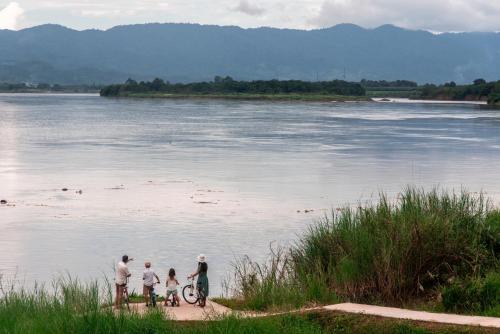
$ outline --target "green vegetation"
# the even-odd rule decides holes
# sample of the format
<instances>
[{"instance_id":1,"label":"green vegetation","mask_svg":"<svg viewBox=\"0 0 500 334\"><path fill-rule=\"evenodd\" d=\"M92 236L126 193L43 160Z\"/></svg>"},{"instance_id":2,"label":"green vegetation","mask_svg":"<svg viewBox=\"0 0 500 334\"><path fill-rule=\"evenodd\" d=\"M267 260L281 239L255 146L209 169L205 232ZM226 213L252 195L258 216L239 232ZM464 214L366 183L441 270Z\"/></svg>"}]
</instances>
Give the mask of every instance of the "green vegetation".
<instances>
[{"instance_id":1,"label":"green vegetation","mask_svg":"<svg viewBox=\"0 0 500 334\"><path fill-rule=\"evenodd\" d=\"M83 285L74 280L60 280L53 285L54 293L49 294L45 289L39 287L32 291L4 291L0 303L0 327L2 333L51 333L55 334L76 333L198 333L311 333L350 333L354 334L369 333L401 333L408 334L441 333L495 333L491 330L478 328L456 327L434 324L421 324L413 322L379 318L361 315L353 315L324 311L317 311L257 318L242 318L235 316L201 322L175 322L166 318L165 314L158 309L152 309L144 315L126 311L115 312L108 306L111 300L110 288L102 289L95 283Z\"/></svg>"},{"instance_id":2,"label":"green vegetation","mask_svg":"<svg viewBox=\"0 0 500 334\"><path fill-rule=\"evenodd\" d=\"M34 84L31 85L23 83L0 83L0 93L43 93L47 92L66 93L93 93L98 92L103 87L94 85L64 85L53 84L53 85L44 83Z\"/></svg>"},{"instance_id":3,"label":"green vegetation","mask_svg":"<svg viewBox=\"0 0 500 334\"><path fill-rule=\"evenodd\" d=\"M267 264L259 265L245 258L235 264L235 276L231 290L240 307L261 310L291 308L314 303L326 303L337 300L363 302L400 306L420 300L437 298L442 288L446 287L453 281L481 279L499 270L500 238L500 213L492 208L482 195L475 196L465 192L458 194L441 193L436 190L430 192L409 188L403 192L394 203L382 194L378 203L356 208L346 207L319 221L290 249L273 251ZM450 303L447 308L454 308Z\"/></svg>"},{"instance_id":4,"label":"green vegetation","mask_svg":"<svg viewBox=\"0 0 500 334\"><path fill-rule=\"evenodd\" d=\"M488 103L489 105L500 106L500 92L496 93L494 93L489 95L488 99Z\"/></svg>"},{"instance_id":5,"label":"green vegetation","mask_svg":"<svg viewBox=\"0 0 500 334\"><path fill-rule=\"evenodd\" d=\"M366 95L370 97L383 97L404 98L408 98L413 95L414 95L418 87L418 83L406 80L388 81L383 80L377 81L363 79L360 83L366 90Z\"/></svg>"},{"instance_id":6,"label":"green vegetation","mask_svg":"<svg viewBox=\"0 0 500 334\"><path fill-rule=\"evenodd\" d=\"M358 102L371 100L368 97L358 96L328 95L310 94L246 94L242 93L234 94L175 94L156 92L150 92L148 93L120 93L120 97L137 98L159 98L182 99L190 98L191 99L204 99L208 98L213 99L240 100L277 101L303 101L330 102L334 101L339 102L355 101Z\"/></svg>"},{"instance_id":7,"label":"green vegetation","mask_svg":"<svg viewBox=\"0 0 500 334\"><path fill-rule=\"evenodd\" d=\"M413 97L419 99L453 100L462 101L486 101L491 105L498 105L500 98L500 81L492 82L487 82L483 79L476 79L472 85L458 85L454 82L450 82L440 86L432 85L425 85L419 88Z\"/></svg>"},{"instance_id":8,"label":"green vegetation","mask_svg":"<svg viewBox=\"0 0 500 334\"><path fill-rule=\"evenodd\" d=\"M449 312L461 313L482 314L494 316L500 316L500 272L492 272L481 278L471 278L454 282L449 286L444 288L442 296L442 303L445 310Z\"/></svg>"},{"instance_id":9,"label":"green vegetation","mask_svg":"<svg viewBox=\"0 0 500 334\"><path fill-rule=\"evenodd\" d=\"M230 77L215 77L214 81L183 84L181 83L169 83L157 78L151 82L137 82L130 79L125 83L121 85L112 85L104 87L101 91L101 96L155 97L174 97L179 96L183 97L190 96L199 97L208 96L212 97L253 98L263 97L268 98L276 97L280 99L284 99L289 96L293 99L326 99L331 100L333 96L365 96L365 89L359 84L339 80L316 82L310 82L297 80L241 81L234 80Z\"/></svg>"},{"instance_id":10,"label":"green vegetation","mask_svg":"<svg viewBox=\"0 0 500 334\"><path fill-rule=\"evenodd\" d=\"M151 82L137 82L131 79L127 80L124 84L111 85L103 87L100 92L101 96L112 97L153 98L208 98L231 99L262 100L313 101L336 101L340 102L351 101L367 101L374 97L393 97L432 100L481 101L486 101L491 105L500 105L500 81L489 83L482 79L476 79L472 85L457 85L451 82L438 86L431 84L420 86L415 82L406 80L386 81L362 80L358 83L339 80L311 82L297 80L237 81L229 77L217 77L212 82L182 83L169 83L157 78Z\"/></svg>"},{"instance_id":11,"label":"green vegetation","mask_svg":"<svg viewBox=\"0 0 500 334\"><path fill-rule=\"evenodd\" d=\"M291 248L272 247L270 259L264 264L255 263L246 257L235 263L234 279L229 287L233 293L233 298L216 300L236 309L273 310L344 301L355 301L394 305L418 305L419 300L434 300L431 309L494 316L500 316L500 211L493 208L483 196L462 192L457 194L408 188L392 202L383 194L377 204L340 209L317 223ZM350 315L320 310L257 318L239 318L234 316L207 322L173 322L156 308L142 316L129 311L117 312L112 311L112 290L110 286L102 288L96 282L85 285L67 277L52 284L50 292L39 286L31 290L7 288L0 283L0 328L6 333L209 333L493 333L494 330L417 323L359 315ZM133 296L134 300L140 301L140 296Z\"/></svg>"}]
</instances>

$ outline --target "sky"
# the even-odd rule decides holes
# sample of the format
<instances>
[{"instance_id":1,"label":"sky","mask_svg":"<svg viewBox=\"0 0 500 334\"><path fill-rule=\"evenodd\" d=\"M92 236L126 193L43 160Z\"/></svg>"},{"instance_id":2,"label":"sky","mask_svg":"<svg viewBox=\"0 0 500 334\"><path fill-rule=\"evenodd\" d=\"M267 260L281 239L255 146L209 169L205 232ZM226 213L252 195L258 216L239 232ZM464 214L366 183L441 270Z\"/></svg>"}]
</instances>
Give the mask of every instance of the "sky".
<instances>
[{"instance_id":1,"label":"sky","mask_svg":"<svg viewBox=\"0 0 500 334\"><path fill-rule=\"evenodd\" d=\"M16 30L47 23L59 24L78 30L95 28L100 29L107 29L117 25L157 22L175 22L226 25L234 25L244 27L259 27L264 26L300 29L313 29L327 27L342 23L353 23L370 29L385 24L393 24L404 28L429 30L435 32L458 31L500 31L500 0L141 0L22 0L10 1L0 0L0 29Z\"/></svg>"}]
</instances>

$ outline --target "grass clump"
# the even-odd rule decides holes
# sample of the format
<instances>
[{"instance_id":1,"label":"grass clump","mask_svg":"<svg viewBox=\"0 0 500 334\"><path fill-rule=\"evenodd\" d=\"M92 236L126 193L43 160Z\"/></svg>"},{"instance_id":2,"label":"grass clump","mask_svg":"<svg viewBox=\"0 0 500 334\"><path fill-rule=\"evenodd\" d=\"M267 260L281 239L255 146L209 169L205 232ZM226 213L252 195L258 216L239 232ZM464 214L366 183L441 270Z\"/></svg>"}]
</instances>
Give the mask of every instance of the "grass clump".
<instances>
[{"instance_id":1,"label":"grass clump","mask_svg":"<svg viewBox=\"0 0 500 334\"><path fill-rule=\"evenodd\" d=\"M236 296L245 301L248 308L267 309L291 304L295 306L311 303L322 303L339 298L343 300L399 305L437 293L439 288L456 279L464 279L484 276L486 272L498 270L500 247L499 224L499 214L481 194L475 195L463 191L457 194L434 190L429 192L409 187L394 201L389 200L383 193L376 204L354 208L346 207L314 224L296 244L288 250L272 254L268 264L262 267L248 260L236 263Z\"/></svg>"},{"instance_id":2,"label":"grass clump","mask_svg":"<svg viewBox=\"0 0 500 334\"><path fill-rule=\"evenodd\" d=\"M245 256L234 264L235 272L231 282L233 289L233 299L219 299L226 306L238 309L248 309L262 311L280 309L294 309L310 303L311 304L319 302L328 303L339 302L335 295L326 286L327 279L319 273L315 275L306 275L299 278L294 269L294 265L288 249L271 247L271 252L268 262L260 264Z\"/></svg>"},{"instance_id":3,"label":"grass clump","mask_svg":"<svg viewBox=\"0 0 500 334\"><path fill-rule=\"evenodd\" d=\"M444 288L442 296L442 303L445 310L451 312L481 314L491 316L500 317L500 272L493 272L488 274L484 278L480 278L465 280L459 280Z\"/></svg>"},{"instance_id":4,"label":"grass clump","mask_svg":"<svg viewBox=\"0 0 500 334\"><path fill-rule=\"evenodd\" d=\"M432 333L494 333L487 329L447 326L435 324L425 324L360 315L351 315L321 310L264 317L253 317L245 318L233 316L208 321L176 322L167 318L160 308L153 309L142 315L124 310L115 313L109 305L111 298L110 287L101 289L96 282L84 285L75 280L60 280L54 284L50 293L41 286L29 291L22 289L3 291L0 301L0 333L51 333L55 334L72 333L159 333L196 333L229 333L247 334L268 333L285 333L289 334L310 333L314 334L327 333L350 333L354 334L377 333L394 333L409 334Z\"/></svg>"},{"instance_id":5,"label":"grass clump","mask_svg":"<svg viewBox=\"0 0 500 334\"><path fill-rule=\"evenodd\" d=\"M38 286L31 290L20 288L15 289L11 287L6 291L2 288L2 295L0 299L0 327L3 333L112 333L120 332L135 333L152 333L164 331L170 328L170 323L165 321L165 315L158 312L151 312L142 317L137 314L116 313L108 306L112 304L111 288L107 287L102 290L96 282L83 285L76 280L68 278L58 280L51 286L50 293L42 286Z\"/></svg>"}]
</instances>

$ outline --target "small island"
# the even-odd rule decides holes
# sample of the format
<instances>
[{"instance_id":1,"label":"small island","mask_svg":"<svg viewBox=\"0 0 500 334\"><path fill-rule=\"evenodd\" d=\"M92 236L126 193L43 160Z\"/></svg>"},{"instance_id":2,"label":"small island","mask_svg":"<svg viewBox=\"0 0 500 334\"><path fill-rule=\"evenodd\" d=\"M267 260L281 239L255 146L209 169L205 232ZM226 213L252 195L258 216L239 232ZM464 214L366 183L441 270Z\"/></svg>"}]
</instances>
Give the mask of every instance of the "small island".
<instances>
[{"instance_id":1,"label":"small island","mask_svg":"<svg viewBox=\"0 0 500 334\"><path fill-rule=\"evenodd\" d=\"M457 85L454 81L439 85L431 84L419 85L414 82L405 80L387 81L383 80L377 81L363 79L359 82L350 82L343 80L320 81L282 80L237 81L228 76L224 77L216 76L213 81L207 82L183 83L173 83L157 78L152 81L136 81L130 78L124 84L115 84L106 86L101 89L100 95L106 97L155 98L203 98L257 100L314 101L336 102L359 101L369 101L375 97L390 97L407 98L416 100L483 101L492 106L500 106L500 81L494 82L487 82L483 79L478 79L469 85Z\"/></svg>"},{"instance_id":2,"label":"small island","mask_svg":"<svg viewBox=\"0 0 500 334\"><path fill-rule=\"evenodd\" d=\"M340 80L311 82L298 80L269 80L247 81L238 81L228 76L224 77L216 76L212 82L181 83L171 83L158 78L151 82L137 81L129 79L123 84L105 86L100 92L100 96L113 97L152 98L210 98L256 100L286 100L309 101L366 101L370 100L366 95L366 90L361 84Z\"/></svg>"}]
</instances>

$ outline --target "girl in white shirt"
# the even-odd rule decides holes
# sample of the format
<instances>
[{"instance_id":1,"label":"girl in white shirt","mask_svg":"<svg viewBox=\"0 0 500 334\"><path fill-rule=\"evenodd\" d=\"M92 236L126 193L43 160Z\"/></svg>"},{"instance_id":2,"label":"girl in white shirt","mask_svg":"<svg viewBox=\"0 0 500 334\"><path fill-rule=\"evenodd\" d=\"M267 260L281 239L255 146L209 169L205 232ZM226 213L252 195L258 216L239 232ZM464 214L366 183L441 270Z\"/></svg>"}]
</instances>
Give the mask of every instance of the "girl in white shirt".
<instances>
[{"instance_id":1,"label":"girl in white shirt","mask_svg":"<svg viewBox=\"0 0 500 334\"><path fill-rule=\"evenodd\" d=\"M165 306L167 306L167 302L170 295L172 295L175 300L176 300L177 304L177 306L180 306L180 300L177 289L177 285L179 285L179 283L176 277L175 269L172 268L169 270L169 274L166 283L167 292L166 293Z\"/></svg>"}]
</instances>

